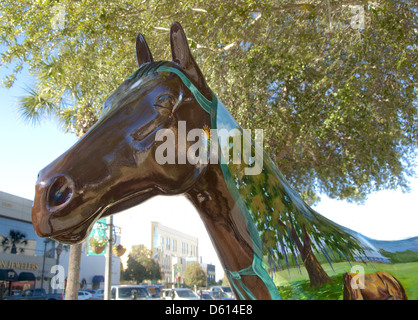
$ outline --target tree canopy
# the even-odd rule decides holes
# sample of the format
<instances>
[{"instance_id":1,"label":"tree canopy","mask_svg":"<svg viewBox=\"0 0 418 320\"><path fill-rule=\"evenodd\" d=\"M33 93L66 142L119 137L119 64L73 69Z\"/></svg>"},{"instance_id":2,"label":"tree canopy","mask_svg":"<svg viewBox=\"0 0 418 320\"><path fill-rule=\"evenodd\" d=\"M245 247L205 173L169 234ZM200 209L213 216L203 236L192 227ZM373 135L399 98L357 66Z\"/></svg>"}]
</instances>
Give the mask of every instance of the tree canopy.
<instances>
[{"instance_id":1,"label":"tree canopy","mask_svg":"<svg viewBox=\"0 0 418 320\"><path fill-rule=\"evenodd\" d=\"M159 267L158 263L151 259L151 251L142 245L134 246L133 245L132 250L129 254L126 267L122 273L122 278L125 280L134 280L140 283L145 280L157 280L161 279L160 267Z\"/></svg>"},{"instance_id":2,"label":"tree canopy","mask_svg":"<svg viewBox=\"0 0 418 320\"><path fill-rule=\"evenodd\" d=\"M198 262L190 262L187 267L184 273L184 277L185 283L189 286L205 287L207 283L207 278L206 274Z\"/></svg>"},{"instance_id":3,"label":"tree canopy","mask_svg":"<svg viewBox=\"0 0 418 320\"><path fill-rule=\"evenodd\" d=\"M21 101L23 113L35 120L44 115L57 116L67 129L80 135L96 120L105 99L123 80L137 68L135 58L135 36L139 31L145 36L155 59L171 60L168 32L171 23L176 20L182 24L197 62L212 89L244 129L264 129L264 146L292 186L307 199L314 201L317 193L324 193L333 198L362 201L373 191L398 188L408 190L407 178L414 175L417 143L417 34L418 4L411 0L250 1L140 1L136 0L102 1L6 1L0 4L1 67L12 67L9 74L3 81L10 88L25 65L37 80L36 85Z\"/></svg>"}]
</instances>

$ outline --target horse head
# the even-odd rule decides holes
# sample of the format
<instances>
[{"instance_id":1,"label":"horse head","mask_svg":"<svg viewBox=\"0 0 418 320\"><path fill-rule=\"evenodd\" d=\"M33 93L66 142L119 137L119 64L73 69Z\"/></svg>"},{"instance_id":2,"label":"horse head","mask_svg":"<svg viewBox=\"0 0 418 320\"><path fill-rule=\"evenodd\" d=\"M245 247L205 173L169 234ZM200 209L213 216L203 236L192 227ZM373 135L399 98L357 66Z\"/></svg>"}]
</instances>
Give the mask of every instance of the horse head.
<instances>
[{"instance_id":1,"label":"horse head","mask_svg":"<svg viewBox=\"0 0 418 320\"><path fill-rule=\"evenodd\" d=\"M186 139L180 141L179 135L192 129L202 129L210 126L210 115L200 107L192 93L174 72L155 72L159 68L164 67L181 71L207 100L212 98L212 93L207 84L189 49L184 31L178 23L172 23L170 34L172 61L154 61L149 48L143 36L139 33L136 40L136 52L139 69L123 82L105 101L102 114L98 122L70 149L46 167L40 171L36 185L36 191L32 214L34 228L39 236L52 238L65 243L78 243L88 236L95 221L138 204L155 195L162 194L178 194L183 193L194 184L208 166L201 161L181 161L192 143ZM176 155L176 166L169 163L162 164L157 157L159 147L171 141L174 150L164 150Z\"/></svg>"}]
</instances>

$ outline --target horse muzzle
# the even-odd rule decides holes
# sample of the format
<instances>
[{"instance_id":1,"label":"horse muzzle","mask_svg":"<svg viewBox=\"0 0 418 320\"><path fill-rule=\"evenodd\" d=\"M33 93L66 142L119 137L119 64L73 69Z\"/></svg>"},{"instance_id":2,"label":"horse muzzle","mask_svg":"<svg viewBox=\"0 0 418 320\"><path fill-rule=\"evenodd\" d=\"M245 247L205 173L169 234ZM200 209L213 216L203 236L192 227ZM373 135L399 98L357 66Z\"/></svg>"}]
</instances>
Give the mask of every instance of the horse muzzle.
<instances>
[{"instance_id":1,"label":"horse muzzle","mask_svg":"<svg viewBox=\"0 0 418 320\"><path fill-rule=\"evenodd\" d=\"M71 237L68 241L64 241L66 232L71 225L73 230L81 222L76 218L74 219L71 214L74 208L75 203L76 191L74 181L68 175L62 174L55 175L49 178L43 177L42 172L39 175L36 187L35 197L32 209L32 219L35 232L41 237L61 238L59 235L63 237L62 242L77 242L78 238Z\"/></svg>"}]
</instances>

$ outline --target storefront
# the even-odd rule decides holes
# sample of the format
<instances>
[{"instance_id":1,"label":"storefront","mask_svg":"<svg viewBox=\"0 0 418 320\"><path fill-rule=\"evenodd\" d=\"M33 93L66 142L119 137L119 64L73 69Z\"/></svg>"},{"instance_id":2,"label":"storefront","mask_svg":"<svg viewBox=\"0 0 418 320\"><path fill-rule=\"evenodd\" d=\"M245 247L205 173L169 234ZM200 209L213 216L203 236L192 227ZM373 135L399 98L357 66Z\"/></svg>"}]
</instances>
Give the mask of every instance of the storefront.
<instances>
[{"instance_id":1,"label":"storefront","mask_svg":"<svg viewBox=\"0 0 418 320\"><path fill-rule=\"evenodd\" d=\"M35 286L36 278L33 272L22 272L18 273L13 269L0 269L0 300L4 296L21 292L24 290L31 288Z\"/></svg>"},{"instance_id":2,"label":"storefront","mask_svg":"<svg viewBox=\"0 0 418 320\"><path fill-rule=\"evenodd\" d=\"M54 281L59 271L54 270L62 270L64 280L67 276L69 259L69 246L60 243L47 238L41 238L36 235L32 225L31 215L32 201L0 191L0 298L6 294L15 294L29 288L44 288L47 293L61 293L61 289L50 284ZM80 288L104 288L105 256L87 256L87 248L84 248L81 259L80 272ZM120 274L120 259L113 255L112 264L112 284L119 284ZM59 265L60 269L52 268Z\"/></svg>"},{"instance_id":3,"label":"storefront","mask_svg":"<svg viewBox=\"0 0 418 320\"><path fill-rule=\"evenodd\" d=\"M50 279L52 278L49 272L52 266L56 264L56 257L54 249L54 242L42 239L35 234L31 221L31 201L2 192L0 192L0 297L2 296L20 292L23 290L35 287L42 287L47 288Z\"/></svg>"},{"instance_id":4,"label":"storefront","mask_svg":"<svg viewBox=\"0 0 418 320\"><path fill-rule=\"evenodd\" d=\"M2 252L0 255L0 284L2 291L0 294L7 294L20 292L23 290L35 287L42 287L46 288L51 278L49 272L51 268L55 263L55 260L51 258L46 258L35 256L26 256L22 254L11 254ZM42 280L42 274L44 275Z\"/></svg>"}]
</instances>

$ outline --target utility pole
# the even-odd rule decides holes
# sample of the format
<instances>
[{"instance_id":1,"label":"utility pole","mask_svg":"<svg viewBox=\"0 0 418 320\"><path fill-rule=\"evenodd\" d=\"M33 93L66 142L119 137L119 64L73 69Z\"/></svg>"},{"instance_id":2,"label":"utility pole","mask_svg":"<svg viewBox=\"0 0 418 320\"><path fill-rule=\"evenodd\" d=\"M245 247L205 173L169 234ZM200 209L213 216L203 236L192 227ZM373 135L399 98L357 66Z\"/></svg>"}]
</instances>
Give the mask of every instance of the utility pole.
<instances>
[{"instance_id":1,"label":"utility pole","mask_svg":"<svg viewBox=\"0 0 418 320\"><path fill-rule=\"evenodd\" d=\"M108 216L106 221L107 227L107 234L106 241L107 239L106 247L105 264L106 262L105 269L105 281L104 300L110 300L111 294L111 289L112 261L112 257L113 235L113 216Z\"/></svg>"},{"instance_id":2,"label":"utility pole","mask_svg":"<svg viewBox=\"0 0 418 320\"><path fill-rule=\"evenodd\" d=\"M43 258L42 271L41 284L41 288L43 288L45 275L45 265L46 253L46 249L48 241L48 240L45 239L44 242L44 247Z\"/></svg>"}]
</instances>

